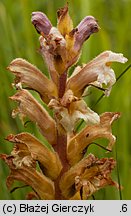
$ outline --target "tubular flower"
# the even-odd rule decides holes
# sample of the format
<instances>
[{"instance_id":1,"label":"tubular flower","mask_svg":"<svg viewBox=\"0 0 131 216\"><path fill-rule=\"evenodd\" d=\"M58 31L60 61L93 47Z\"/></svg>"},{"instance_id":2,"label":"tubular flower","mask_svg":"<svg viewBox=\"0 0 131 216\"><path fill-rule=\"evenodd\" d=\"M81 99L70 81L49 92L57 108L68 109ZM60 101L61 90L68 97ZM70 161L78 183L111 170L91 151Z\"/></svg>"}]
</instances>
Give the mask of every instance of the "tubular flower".
<instances>
[{"instance_id":1,"label":"tubular flower","mask_svg":"<svg viewBox=\"0 0 131 216\"><path fill-rule=\"evenodd\" d=\"M41 168L43 167L42 171L49 177L52 179L53 179L57 178L61 171L62 167L59 157L56 152L54 152L50 150L38 140L32 135L28 133L20 133L22 134L13 135L9 135L6 139L11 142L16 144L14 149L17 149L17 153L16 155L16 151L13 151L12 153L13 157L15 154L15 159L17 154L18 155L21 156L18 153L23 151L23 146L26 150L26 152L25 157L22 158L23 161L25 159L27 152L31 155L32 159L36 160L38 161ZM21 160L20 161L21 163Z\"/></svg>"},{"instance_id":2,"label":"tubular flower","mask_svg":"<svg viewBox=\"0 0 131 216\"><path fill-rule=\"evenodd\" d=\"M20 89L20 86L23 84L29 88L39 93L42 99L45 103L48 103L52 97L56 97L57 95L57 89L55 84L50 80L38 69L36 67L25 60L20 58L16 58L18 59L13 60L8 67L8 71L9 70L16 76L15 80L15 84L16 88Z\"/></svg>"},{"instance_id":3,"label":"tubular flower","mask_svg":"<svg viewBox=\"0 0 131 216\"><path fill-rule=\"evenodd\" d=\"M69 199L73 199L77 196L80 199L86 199L92 195L95 192L101 188L105 187L107 185L112 185L117 186L117 183L113 182L110 177L110 174L112 170L115 166L115 161L111 158L104 158L100 159L100 160L90 153L87 157L83 159L78 163L74 166L69 169L69 171L64 174L61 179L60 183L60 187L64 196L65 197ZM82 191L82 197L81 194L81 189ZM75 186L75 191L74 189Z\"/></svg>"},{"instance_id":4,"label":"tubular flower","mask_svg":"<svg viewBox=\"0 0 131 216\"><path fill-rule=\"evenodd\" d=\"M21 113L28 116L31 120L37 123L40 129L42 134L44 135L51 144L55 144L56 142L56 130L55 121L50 117L48 113L35 99L27 90L22 90L18 92L13 96L9 98L11 99L18 102L19 104L19 106L17 110L17 113ZM43 123L44 121L44 125ZM14 115L14 112L13 113Z\"/></svg>"},{"instance_id":5,"label":"tubular flower","mask_svg":"<svg viewBox=\"0 0 131 216\"><path fill-rule=\"evenodd\" d=\"M72 75L68 78L68 69L78 61L83 43L94 33L98 32L99 28L97 20L92 16L86 16L74 29L72 20L69 14L68 4L57 11L57 18L58 20L57 27L52 26L51 22L45 14L41 12L33 12L31 20L35 28L40 35L39 39L40 43L40 52L46 63L51 77L47 78L38 68L21 58L17 58L10 63L7 69L15 75L14 85L18 91L15 95L9 98L18 103L18 107L13 111L12 115L14 118L18 114L23 117L27 116L32 121L36 123L49 145L48 147L31 134L24 132L15 135L11 134L7 136L6 140L13 143L14 147L10 155L1 154L0 156L7 164L11 171L7 181L7 186L10 190L14 181L21 181L25 185L31 187L33 191L26 196L27 198L48 199L88 199L97 191L109 185L119 188L118 184L111 179L111 173L116 164L114 158L98 158L94 155L88 153L88 147L98 139L105 139L109 142L106 150L112 151L116 139L112 132L112 123L120 117L120 112L105 112L100 115L92 110L84 100L82 96L86 87L93 86L102 88L106 86L105 93L108 96L116 80L114 72L110 65L114 62L126 63L127 59L122 54L109 51L105 51L99 55L90 62L82 66L77 66ZM36 91L41 97L44 106L39 103L28 90ZM85 121L86 126L78 132L75 127L79 124L81 119ZM45 107L53 110L53 116L50 116Z\"/></svg>"},{"instance_id":6,"label":"tubular flower","mask_svg":"<svg viewBox=\"0 0 131 216\"><path fill-rule=\"evenodd\" d=\"M102 84L105 84L110 92L112 87L116 80L115 75L113 69L110 68L112 62L118 62L123 63L127 62L127 58L123 57L123 55L118 53L114 53L111 51L105 51L99 55L94 59L83 67L81 68L80 66L75 72L74 77L72 74L72 77L68 79L67 85L67 89L71 89L74 93L76 96L80 97L83 93L86 87L92 84L96 85L97 86L102 87Z\"/></svg>"},{"instance_id":7,"label":"tubular flower","mask_svg":"<svg viewBox=\"0 0 131 216\"><path fill-rule=\"evenodd\" d=\"M112 150L112 148L114 144L116 139L114 135L112 135L111 129L111 125L113 122L114 121L120 117L120 113L116 113L106 112L100 116L100 120L99 124L96 124L87 126L75 136L73 136L73 138L69 140L67 151L68 159L72 165L73 164L74 164L80 160L83 156L82 152L84 152L83 150L85 149L97 139L100 138L104 138L108 140L109 140L108 146L108 150Z\"/></svg>"},{"instance_id":8,"label":"tubular flower","mask_svg":"<svg viewBox=\"0 0 131 216\"><path fill-rule=\"evenodd\" d=\"M75 126L79 119L83 119L87 124L95 124L99 123L100 119L98 114L93 111L88 107L87 106L84 100L82 100L74 96L72 91L70 90L68 90L64 95L61 100L52 99L49 104L48 106L51 108L53 108L57 117L59 123L67 132L71 132L74 130Z\"/></svg>"},{"instance_id":9,"label":"tubular flower","mask_svg":"<svg viewBox=\"0 0 131 216\"><path fill-rule=\"evenodd\" d=\"M48 199L46 200L54 199L54 185L53 181L52 181L44 175L37 171L33 166L33 164L25 159L19 166L16 163L15 165L16 161L14 163L14 156L1 155L1 158L6 162L9 167L11 171L11 172L7 179L7 186L10 190L12 183L13 185L13 181L16 180L20 181L27 185L30 185L40 200L41 199Z\"/></svg>"}]
</instances>

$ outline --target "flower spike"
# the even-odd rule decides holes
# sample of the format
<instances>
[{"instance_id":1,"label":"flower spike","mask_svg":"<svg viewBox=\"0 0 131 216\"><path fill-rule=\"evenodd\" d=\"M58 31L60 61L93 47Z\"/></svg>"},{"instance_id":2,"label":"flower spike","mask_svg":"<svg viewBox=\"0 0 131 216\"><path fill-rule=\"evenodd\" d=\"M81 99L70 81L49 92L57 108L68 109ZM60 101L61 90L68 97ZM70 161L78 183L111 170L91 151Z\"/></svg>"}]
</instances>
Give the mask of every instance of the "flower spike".
<instances>
[{"instance_id":1,"label":"flower spike","mask_svg":"<svg viewBox=\"0 0 131 216\"><path fill-rule=\"evenodd\" d=\"M19 114L22 119L26 116L32 121L36 123L40 130L40 132L47 140L50 145L47 146L30 133L23 132L15 135L11 134L5 139L13 144L13 149L10 155L0 154L0 158L6 162L10 169L10 174L7 180L7 187L10 189L14 181L20 181L24 184L21 188L25 186L29 186L34 190L25 197L30 199L34 198L48 200L52 199L61 200L69 199L70 200L88 200L94 193L107 186L114 186L119 188L118 184L111 179L111 171L115 168L116 162L113 158L99 158L88 152L88 148L92 143L106 150L112 151L116 138L112 133L112 123L120 117L120 112L105 112L100 115L92 110L83 98L86 87L94 87L98 89L104 90L106 96L109 96L112 87L116 81L115 73L111 67L112 62L126 63L127 59L120 53L115 53L111 51L104 51L91 61L85 65L77 66L70 77L68 75L69 68L77 62L80 56L83 43L93 34L98 32L100 28L96 19L92 16L86 16L74 29L72 20L69 16L68 3L57 11L57 27L53 26L47 16L43 13L38 11L32 13L31 21L37 31L40 35L39 39L40 45L39 50L47 65L50 77L48 79L38 68L21 58L17 58L11 62L8 68L16 77L14 85L18 91L14 96L10 97L12 100L18 102L18 108L13 111L12 118ZM45 102L49 109L53 110L52 118L44 107L32 95L28 90L37 91L41 98L41 103ZM96 142L96 139L105 139L109 142L107 148ZM79 127L79 131L76 130L77 124L81 119L85 121L83 126ZM17 187L11 190L12 193Z\"/></svg>"}]
</instances>

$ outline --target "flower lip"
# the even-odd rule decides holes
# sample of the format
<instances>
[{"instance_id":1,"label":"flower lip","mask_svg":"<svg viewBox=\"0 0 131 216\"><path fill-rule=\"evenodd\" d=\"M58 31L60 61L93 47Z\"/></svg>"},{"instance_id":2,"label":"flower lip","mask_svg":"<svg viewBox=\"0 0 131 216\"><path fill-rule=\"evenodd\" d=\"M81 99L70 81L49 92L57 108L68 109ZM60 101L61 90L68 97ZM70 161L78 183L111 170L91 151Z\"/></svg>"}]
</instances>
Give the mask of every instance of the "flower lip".
<instances>
[{"instance_id":1,"label":"flower lip","mask_svg":"<svg viewBox=\"0 0 131 216\"><path fill-rule=\"evenodd\" d=\"M44 33L44 35L48 36L47 35L49 34L50 30L52 27L52 25L50 21L44 13L37 11L38 12L33 12L32 15L31 21L33 25L34 25L36 29L39 34Z\"/></svg>"}]
</instances>

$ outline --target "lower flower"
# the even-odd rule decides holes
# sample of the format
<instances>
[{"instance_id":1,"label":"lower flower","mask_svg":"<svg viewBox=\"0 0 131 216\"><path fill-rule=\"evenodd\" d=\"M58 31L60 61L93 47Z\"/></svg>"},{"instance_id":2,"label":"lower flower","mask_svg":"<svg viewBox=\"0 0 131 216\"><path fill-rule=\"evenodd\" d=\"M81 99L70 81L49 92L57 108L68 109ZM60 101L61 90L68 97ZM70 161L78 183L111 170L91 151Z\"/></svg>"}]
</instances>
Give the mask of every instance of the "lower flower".
<instances>
[{"instance_id":1,"label":"lower flower","mask_svg":"<svg viewBox=\"0 0 131 216\"><path fill-rule=\"evenodd\" d=\"M74 166L62 176L60 183L60 187L63 194L67 199L83 199L83 200L87 199L93 194L100 189L106 187L104 186L112 185L118 187L118 184L111 179L110 175L116 164L115 160L111 158L105 158L99 159L92 154L89 154L89 155Z\"/></svg>"},{"instance_id":2,"label":"lower flower","mask_svg":"<svg viewBox=\"0 0 131 216\"><path fill-rule=\"evenodd\" d=\"M11 171L10 174L7 179L7 187L10 189L14 181L15 180L20 181L25 184L31 187L35 193L38 198L38 199L51 200L55 198L55 192L54 185L53 181L46 177L46 176L39 172L33 167L28 166L24 164L20 164L22 165L18 167L14 164L14 157L12 156L4 155L0 155L0 156L8 165Z\"/></svg>"}]
</instances>

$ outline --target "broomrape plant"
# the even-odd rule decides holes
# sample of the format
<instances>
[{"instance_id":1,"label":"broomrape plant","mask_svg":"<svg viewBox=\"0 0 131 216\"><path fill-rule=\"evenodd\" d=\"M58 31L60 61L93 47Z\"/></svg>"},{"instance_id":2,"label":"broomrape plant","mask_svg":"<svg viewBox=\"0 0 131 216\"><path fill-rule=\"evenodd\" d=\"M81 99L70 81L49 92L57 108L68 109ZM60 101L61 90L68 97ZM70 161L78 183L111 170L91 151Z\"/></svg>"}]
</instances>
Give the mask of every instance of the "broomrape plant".
<instances>
[{"instance_id":1,"label":"broomrape plant","mask_svg":"<svg viewBox=\"0 0 131 216\"><path fill-rule=\"evenodd\" d=\"M57 27L53 27L51 23L45 14L41 12L33 12L31 21L37 31L40 35L39 39L40 43L40 52L46 63L50 74L49 80L38 68L21 58L17 58L11 62L7 69L15 75L14 87L15 85L17 92L10 100L18 102L18 108L13 111L13 118L18 114L22 119L27 116L39 126L40 131L47 140L51 147L49 148L30 133L22 133L15 135L9 135L6 139L10 142L14 143L14 147L10 155L1 154L1 158L7 163L11 171L7 179L7 187L10 189L15 180L23 182L25 185L29 185L33 190L28 196L33 198L42 199L87 199L97 191L102 188L109 185L119 187L117 183L112 180L111 173L116 164L114 158L98 158L92 154L88 154L87 148L98 138L108 139L108 143L107 150L111 151L116 139L111 130L112 123L120 117L120 112L106 112L100 115L90 109L83 99L83 96L90 86L94 86L101 89L105 88L105 96L109 96L112 87L116 80L114 72L111 68L112 62L117 62L124 63L128 60L121 54L110 51L103 52L94 59L85 65L76 67L72 75L68 77L69 68L77 62L80 56L83 43L94 33L99 32L99 27L96 19L92 16L86 16L74 29L72 20L68 12L68 4L57 11L58 22ZM28 90L33 90L39 93L42 100L49 108L53 110L54 116L52 118L42 105L36 100ZM75 131L76 126L82 118L88 124L79 132Z\"/></svg>"}]
</instances>

